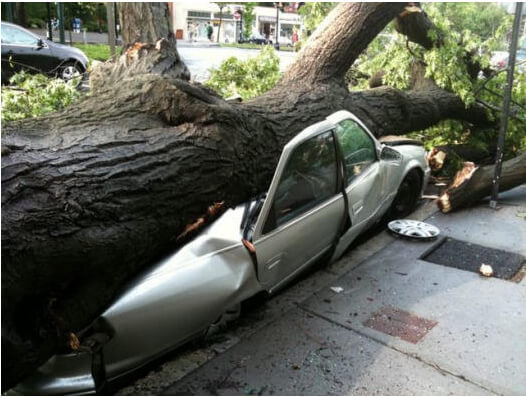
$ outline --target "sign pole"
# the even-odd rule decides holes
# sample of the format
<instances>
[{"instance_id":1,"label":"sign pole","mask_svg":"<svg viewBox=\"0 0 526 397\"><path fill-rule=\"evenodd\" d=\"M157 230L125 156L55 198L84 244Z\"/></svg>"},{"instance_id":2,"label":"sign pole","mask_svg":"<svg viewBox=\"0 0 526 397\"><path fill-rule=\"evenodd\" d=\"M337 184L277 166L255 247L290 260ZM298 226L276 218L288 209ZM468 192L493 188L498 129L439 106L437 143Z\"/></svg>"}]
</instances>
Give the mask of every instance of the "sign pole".
<instances>
[{"instance_id":1,"label":"sign pole","mask_svg":"<svg viewBox=\"0 0 526 397\"><path fill-rule=\"evenodd\" d=\"M510 105L513 83L516 55L523 3L517 1L511 41L509 51L507 74L507 81L505 89L502 111L501 123L499 133L496 159L492 193L491 199L489 204L492 209L497 209L497 203L502 166L505 138L507 128Z\"/></svg>"}]
</instances>

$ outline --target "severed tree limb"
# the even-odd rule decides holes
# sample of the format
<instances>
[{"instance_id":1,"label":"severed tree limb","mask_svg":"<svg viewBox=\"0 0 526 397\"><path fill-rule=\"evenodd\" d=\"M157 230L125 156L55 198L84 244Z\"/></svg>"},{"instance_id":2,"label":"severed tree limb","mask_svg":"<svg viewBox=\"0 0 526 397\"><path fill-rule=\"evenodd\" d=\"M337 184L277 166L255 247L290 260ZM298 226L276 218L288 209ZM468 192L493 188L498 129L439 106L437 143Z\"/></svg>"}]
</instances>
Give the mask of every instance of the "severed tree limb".
<instances>
[{"instance_id":1,"label":"severed tree limb","mask_svg":"<svg viewBox=\"0 0 526 397\"><path fill-rule=\"evenodd\" d=\"M476 167L473 163L469 162L465 166L463 170L459 171L452 185L442 194L437 202L438 206L443 213L447 213L460 208L471 205L483 198L491 194L493 183L495 165L480 167ZM502 172L500 182L500 191L508 190L520 185L526 183L526 152L516 157L502 163Z\"/></svg>"},{"instance_id":2,"label":"severed tree limb","mask_svg":"<svg viewBox=\"0 0 526 397\"><path fill-rule=\"evenodd\" d=\"M420 45L427 50L428 50L434 47L443 45L443 39L440 32L429 18L427 14L421 8L420 3L408 3L403 12L398 15L396 19L395 28L399 33L405 35L408 39L410 41ZM429 30L435 30L437 36L437 40L433 41L428 35Z\"/></svg>"}]
</instances>

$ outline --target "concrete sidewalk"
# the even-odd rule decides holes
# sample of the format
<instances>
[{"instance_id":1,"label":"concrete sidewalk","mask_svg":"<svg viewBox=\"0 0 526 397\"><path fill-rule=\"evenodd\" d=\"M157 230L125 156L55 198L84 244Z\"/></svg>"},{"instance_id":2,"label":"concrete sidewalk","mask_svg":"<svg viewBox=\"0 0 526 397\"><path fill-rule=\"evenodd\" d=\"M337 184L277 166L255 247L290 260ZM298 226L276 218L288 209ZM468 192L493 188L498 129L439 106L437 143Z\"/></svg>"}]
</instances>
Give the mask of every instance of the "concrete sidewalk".
<instances>
[{"instance_id":1,"label":"concrete sidewalk","mask_svg":"<svg viewBox=\"0 0 526 397\"><path fill-rule=\"evenodd\" d=\"M478 274L428 262L419 258L437 242L416 242L395 238L385 231L348 252L340 261L317 270L274 298L244 316L215 343L200 349L190 349L134 385L122 390L119 394L323 395L372 394L452 394L475 395L497 394L518 395L526 393L526 279L519 282L483 277ZM473 208L446 215L436 212L434 203L427 203L411 219L424 219L440 228L443 235L478 244L526 255L526 221L522 215L526 209L526 185L502 195L501 209L495 212L483 203ZM344 290L337 294L330 287L340 287Z\"/></svg>"}]
</instances>

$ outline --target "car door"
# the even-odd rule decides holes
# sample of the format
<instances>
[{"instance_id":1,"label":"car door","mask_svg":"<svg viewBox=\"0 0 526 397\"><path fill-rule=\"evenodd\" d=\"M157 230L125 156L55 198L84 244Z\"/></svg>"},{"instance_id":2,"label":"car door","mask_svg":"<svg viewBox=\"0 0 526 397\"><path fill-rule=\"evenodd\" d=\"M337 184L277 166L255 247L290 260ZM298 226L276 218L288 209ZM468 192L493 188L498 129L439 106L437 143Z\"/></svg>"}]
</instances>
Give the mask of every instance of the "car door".
<instances>
[{"instance_id":1,"label":"car door","mask_svg":"<svg viewBox=\"0 0 526 397\"><path fill-rule=\"evenodd\" d=\"M336 122L335 134L341 147L344 164L346 189L349 204L348 208L352 226L341 238L333 256L335 258L342 254L351 242L376 219L383 202L383 177L382 168L378 156L378 143L360 122L352 118L348 118Z\"/></svg>"},{"instance_id":2,"label":"car door","mask_svg":"<svg viewBox=\"0 0 526 397\"><path fill-rule=\"evenodd\" d=\"M302 269L319 258L333 247L345 214L344 195L338 187L340 180L337 164L336 148L333 132L329 130L315 135L291 147L287 145L284 150L254 231L253 243L257 260L258 278L261 284L270 291L284 284Z\"/></svg>"},{"instance_id":3,"label":"car door","mask_svg":"<svg viewBox=\"0 0 526 397\"><path fill-rule=\"evenodd\" d=\"M10 25L2 24L2 66L7 65L13 73L23 69L31 71L50 73L54 67L55 63L52 53L48 45L44 42L40 46L38 37L20 28Z\"/></svg>"}]
</instances>

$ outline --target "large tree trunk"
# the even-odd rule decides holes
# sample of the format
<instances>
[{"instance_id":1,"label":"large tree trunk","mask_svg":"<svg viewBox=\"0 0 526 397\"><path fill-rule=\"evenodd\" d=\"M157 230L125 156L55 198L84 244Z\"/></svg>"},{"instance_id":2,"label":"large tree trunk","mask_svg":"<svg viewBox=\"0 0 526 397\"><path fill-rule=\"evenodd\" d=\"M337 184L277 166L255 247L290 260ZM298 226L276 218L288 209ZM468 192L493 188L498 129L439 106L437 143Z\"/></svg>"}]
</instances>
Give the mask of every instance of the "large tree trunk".
<instances>
[{"instance_id":1,"label":"large tree trunk","mask_svg":"<svg viewBox=\"0 0 526 397\"><path fill-rule=\"evenodd\" d=\"M175 38L171 24L169 9L167 3L126 2L119 3L119 19L122 26L123 47L126 48L136 43L154 43L162 38L175 42Z\"/></svg>"},{"instance_id":2,"label":"large tree trunk","mask_svg":"<svg viewBox=\"0 0 526 397\"><path fill-rule=\"evenodd\" d=\"M91 96L63 112L45 117L5 125L2 142L2 358L2 388L10 387L66 343L67 335L84 327L109 304L124 282L139 270L177 247L177 237L212 204L223 201L226 207L235 205L267 189L282 147L302 129L337 110L348 109L360 117L378 136L404 133L428 127L445 118L459 118L478 125L490 123L483 108L476 106L469 109L454 95L439 89L403 92L394 89L382 88L360 92L349 92L343 83L345 72L367 45L405 6L401 3L341 3L318 30L278 85L265 95L243 104L230 104L199 84L187 82L188 74L170 38L156 32L136 38L126 25L128 16L163 15L156 5L125 3L120 6L124 40L163 40L144 49L140 56L130 49L111 70L99 74L100 82Z\"/></svg>"},{"instance_id":3,"label":"large tree trunk","mask_svg":"<svg viewBox=\"0 0 526 397\"><path fill-rule=\"evenodd\" d=\"M104 64L98 67L90 76L92 89L96 91L101 87L106 87L114 84L120 79L137 74L152 73L185 80L190 80L190 74L186 66L182 61L177 51L175 38L171 24L170 12L167 3L124 2L119 5L119 17L122 25L123 51L124 55L118 60L117 64ZM131 63L134 67L130 68Z\"/></svg>"}]
</instances>

